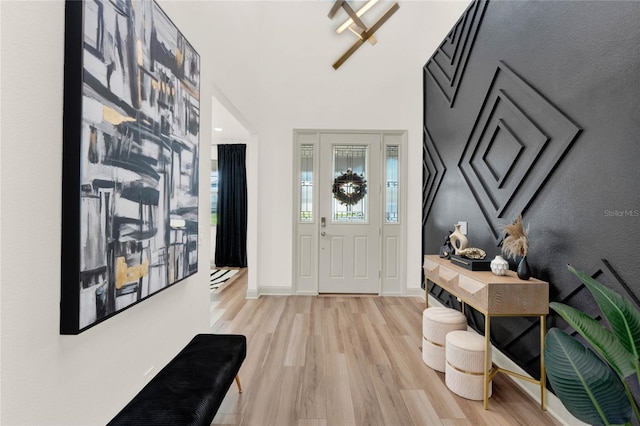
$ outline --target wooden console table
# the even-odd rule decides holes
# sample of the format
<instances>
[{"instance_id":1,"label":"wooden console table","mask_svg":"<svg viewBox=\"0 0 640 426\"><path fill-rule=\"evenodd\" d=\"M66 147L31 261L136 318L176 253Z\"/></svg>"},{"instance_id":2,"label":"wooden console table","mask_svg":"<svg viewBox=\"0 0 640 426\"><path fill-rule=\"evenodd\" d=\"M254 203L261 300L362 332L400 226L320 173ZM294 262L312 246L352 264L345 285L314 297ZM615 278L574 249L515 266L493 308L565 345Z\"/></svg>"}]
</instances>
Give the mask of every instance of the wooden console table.
<instances>
[{"instance_id":1,"label":"wooden console table","mask_svg":"<svg viewBox=\"0 0 640 426\"><path fill-rule=\"evenodd\" d=\"M528 280L520 280L514 271L509 271L507 276L498 276L489 271L471 271L453 264L447 259L443 259L436 255L425 255L423 267L426 280L430 280L463 302L463 311L465 304L474 308L485 316L484 406L488 410L488 398L489 384L495 375L500 372L540 385L541 399L541 409L546 411L546 379L544 361L544 345L546 326L546 316L549 310L548 291L548 283L532 278ZM491 316L540 316L540 379L536 380L512 371L493 366L492 361L489 356L490 343L490 320ZM428 285L425 281L426 306L428 307Z\"/></svg>"}]
</instances>

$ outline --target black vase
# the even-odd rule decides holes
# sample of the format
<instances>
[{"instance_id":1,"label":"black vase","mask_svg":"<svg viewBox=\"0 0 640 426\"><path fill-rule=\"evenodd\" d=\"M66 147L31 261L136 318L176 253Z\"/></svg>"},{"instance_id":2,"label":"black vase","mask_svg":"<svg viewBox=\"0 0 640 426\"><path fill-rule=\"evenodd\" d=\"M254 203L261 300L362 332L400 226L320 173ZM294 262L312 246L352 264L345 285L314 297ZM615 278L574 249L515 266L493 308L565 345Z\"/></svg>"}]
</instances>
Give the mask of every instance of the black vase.
<instances>
[{"instance_id":1,"label":"black vase","mask_svg":"<svg viewBox=\"0 0 640 426\"><path fill-rule=\"evenodd\" d=\"M523 280L528 280L531 276L531 272L526 256L520 260L516 270L517 274L518 277Z\"/></svg>"}]
</instances>

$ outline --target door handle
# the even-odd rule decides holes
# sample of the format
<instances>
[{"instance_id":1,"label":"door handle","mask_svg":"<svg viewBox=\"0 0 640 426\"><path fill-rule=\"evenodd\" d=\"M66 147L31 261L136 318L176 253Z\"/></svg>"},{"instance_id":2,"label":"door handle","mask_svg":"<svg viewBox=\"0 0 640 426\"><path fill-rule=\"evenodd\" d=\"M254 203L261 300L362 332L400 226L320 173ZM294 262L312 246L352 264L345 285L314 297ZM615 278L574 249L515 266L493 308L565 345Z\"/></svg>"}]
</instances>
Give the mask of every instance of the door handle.
<instances>
[{"instance_id":1,"label":"door handle","mask_svg":"<svg viewBox=\"0 0 640 426\"><path fill-rule=\"evenodd\" d=\"M326 232L322 231L321 234L321 236L325 236L326 234Z\"/></svg>"}]
</instances>

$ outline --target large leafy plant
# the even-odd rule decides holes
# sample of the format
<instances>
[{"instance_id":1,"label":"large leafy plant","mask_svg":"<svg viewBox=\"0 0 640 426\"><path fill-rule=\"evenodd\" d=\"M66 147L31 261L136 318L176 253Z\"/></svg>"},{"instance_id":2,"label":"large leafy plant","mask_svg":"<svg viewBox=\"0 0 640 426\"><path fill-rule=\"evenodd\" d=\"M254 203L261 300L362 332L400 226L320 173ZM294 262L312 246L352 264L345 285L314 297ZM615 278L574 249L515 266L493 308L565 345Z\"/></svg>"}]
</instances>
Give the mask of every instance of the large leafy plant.
<instances>
[{"instance_id":1,"label":"large leafy plant","mask_svg":"<svg viewBox=\"0 0 640 426\"><path fill-rule=\"evenodd\" d=\"M544 353L547 375L556 394L570 413L580 420L587 423L608 425L629 424L635 415L636 421L640 423L640 412L627 383L626 379L635 374L635 380L640 381L640 311L627 299L603 285L587 274L576 270L569 265L569 270L582 281L594 297L604 317L610 326L610 330L591 317L568 305L552 301L549 306L581 335L591 348L586 347L578 340L558 328L551 328L546 336Z\"/></svg>"}]
</instances>

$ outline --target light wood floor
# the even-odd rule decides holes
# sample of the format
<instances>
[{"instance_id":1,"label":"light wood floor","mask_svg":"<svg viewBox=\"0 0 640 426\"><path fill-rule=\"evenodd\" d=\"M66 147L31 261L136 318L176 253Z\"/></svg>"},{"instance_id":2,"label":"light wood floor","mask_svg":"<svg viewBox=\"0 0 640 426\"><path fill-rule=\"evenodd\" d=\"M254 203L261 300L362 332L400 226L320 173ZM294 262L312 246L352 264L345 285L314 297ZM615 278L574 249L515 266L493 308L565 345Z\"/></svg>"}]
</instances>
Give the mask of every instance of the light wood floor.
<instances>
[{"instance_id":1,"label":"light wood floor","mask_svg":"<svg viewBox=\"0 0 640 426\"><path fill-rule=\"evenodd\" d=\"M489 410L484 411L481 401L466 400L450 392L444 382L444 374L432 370L423 363L421 356L422 312L425 302L419 298L350 296L264 296L256 300L245 300L247 273L220 292L212 293L213 333L245 334L248 340L248 353L240 372L243 393L239 394L236 386L232 385L212 424L297 426L370 425L553 425L559 424L506 376L499 374L494 380Z\"/></svg>"}]
</instances>

